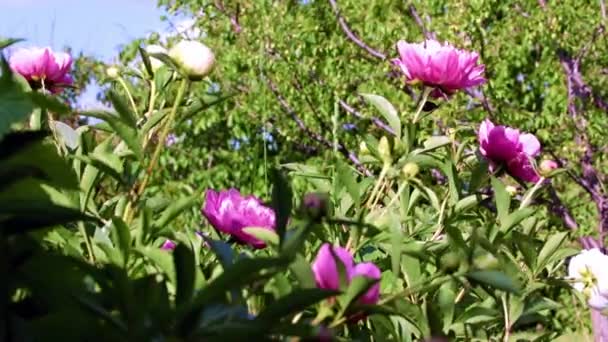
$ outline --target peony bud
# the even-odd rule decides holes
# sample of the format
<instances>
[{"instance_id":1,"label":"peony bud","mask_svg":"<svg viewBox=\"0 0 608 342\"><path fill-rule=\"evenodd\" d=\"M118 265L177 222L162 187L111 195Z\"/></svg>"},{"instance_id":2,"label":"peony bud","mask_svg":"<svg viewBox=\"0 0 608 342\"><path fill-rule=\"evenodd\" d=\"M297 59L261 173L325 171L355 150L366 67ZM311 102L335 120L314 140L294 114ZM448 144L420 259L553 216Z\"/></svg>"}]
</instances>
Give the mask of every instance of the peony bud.
<instances>
[{"instance_id":1,"label":"peony bud","mask_svg":"<svg viewBox=\"0 0 608 342\"><path fill-rule=\"evenodd\" d=\"M518 191L516 187L509 185L504 188L509 195L514 196L516 195Z\"/></svg>"},{"instance_id":2,"label":"peony bud","mask_svg":"<svg viewBox=\"0 0 608 342\"><path fill-rule=\"evenodd\" d=\"M403 166L402 171L403 176L407 179L411 179L415 177L418 173L419 172L419 168L417 164L412 162L408 162Z\"/></svg>"},{"instance_id":3,"label":"peony bud","mask_svg":"<svg viewBox=\"0 0 608 342\"><path fill-rule=\"evenodd\" d=\"M192 80L200 80L209 74L213 68L215 61L215 57L212 51L208 47L201 43L196 41L181 41L171 49L170 48L169 55L174 61L188 76Z\"/></svg>"},{"instance_id":4,"label":"peony bud","mask_svg":"<svg viewBox=\"0 0 608 342\"><path fill-rule=\"evenodd\" d=\"M557 163L553 160L549 160L545 159L540 164L539 169L539 173L543 176L548 176L551 172L559 167Z\"/></svg>"},{"instance_id":5,"label":"peony bud","mask_svg":"<svg viewBox=\"0 0 608 342\"><path fill-rule=\"evenodd\" d=\"M176 243L171 240L167 239L163 244L161 247L162 250L171 251L169 250L174 250L176 246Z\"/></svg>"},{"instance_id":6,"label":"peony bud","mask_svg":"<svg viewBox=\"0 0 608 342\"><path fill-rule=\"evenodd\" d=\"M359 153L362 155L369 155L370 153L370 152L365 141L361 141L359 145Z\"/></svg>"},{"instance_id":7,"label":"peony bud","mask_svg":"<svg viewBox=\"0 0 608 342\"><path fill-rule=\"evenodd\" d=\"M390 164L392 160L391 153L391 148L388 140L384 135L380 140L378 146L378 151L382 160L385 164Z\"/></svg>"},{"instance_id":8,"label":"peony bud","mask_svg":"<svg viewBox=\"0 0 608 342\"><path fill-rule=\"evenodd\" d=\"M304 196L302 203L302 210L305 215L309 218L314 221L318 221L322 218L327 215L328 211L328 195L324 193L309 193Z\"/></svg>"},{"instance_id":9,"label":"peony bud","mask_svg":"<svg viewBox=\"0 0 608 342\"><path fill-rule=\"evenodd\" d=\"M119 77L119 72L118 68L112 66L112 67L107 68L106 73L106 74L109 78L114 79L118 77Z\"/></svg>"}]
</instances>

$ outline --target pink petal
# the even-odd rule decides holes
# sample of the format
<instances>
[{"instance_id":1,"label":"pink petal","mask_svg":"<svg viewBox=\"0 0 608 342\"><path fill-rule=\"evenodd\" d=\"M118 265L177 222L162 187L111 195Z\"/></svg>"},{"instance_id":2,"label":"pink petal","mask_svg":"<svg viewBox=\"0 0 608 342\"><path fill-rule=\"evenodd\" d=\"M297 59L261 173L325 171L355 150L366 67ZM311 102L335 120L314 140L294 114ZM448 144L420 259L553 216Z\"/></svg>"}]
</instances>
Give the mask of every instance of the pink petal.
<instances>
[{"instance_id":1,"label":"pink petal","mask_svg":"<svg viewBox=\"0 0 608 342\"><path fill-rule=\"evenodd\" d=\"M371 279L375 279L380 280L381 276L381 272L379 268L374 264L370 262L363 262L365 263L360 263L355 266L352 274L351 279L356 276L363 276ZM365 294L360 297L359 301L364 304L372 305L378 302L380 295L380 283L378 282L372 286Z\"/></svg>"},{"instance_id":2,"label":"pink petal","mask_svg":"<svg viewBox=\"0 0 608 342\"><path fill-rule=\"evenodd\" d=\"M541 148L540 143L536 137L532 134L526 133L527 134L522 134L519 138L520 144L521 142L523 152L525 152L528 156L535 157L540 154Z\"/></svg>"}]
</instances>

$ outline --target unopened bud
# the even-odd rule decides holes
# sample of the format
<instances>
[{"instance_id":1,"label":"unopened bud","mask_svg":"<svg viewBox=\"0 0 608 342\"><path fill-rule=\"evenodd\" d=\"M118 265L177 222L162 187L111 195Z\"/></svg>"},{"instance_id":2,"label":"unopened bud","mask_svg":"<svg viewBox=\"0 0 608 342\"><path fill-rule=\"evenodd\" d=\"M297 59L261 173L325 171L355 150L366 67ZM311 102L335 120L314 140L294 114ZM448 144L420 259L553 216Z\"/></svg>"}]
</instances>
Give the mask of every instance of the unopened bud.
<instances>
[{"instance_id":1,"label":"unopened bud","mask_svg":"<svg viewBox=\"0 0 608 342\"><path fill-rule=\"evenodd\" d=\"M546 160L548 159L541 161L538 172L543 176L548 176L551 172L559 167L557 163L553 160Z\"/></svg>"},{"instance_id":2,"label":"unopened bud","mask_svg":"<svg viewBox=\"0 0 608 342\"><path fill-rule=\"evenodd\" d=\"M106 69L106 74L109 78L114 79L118 77L119 75L119 71L115 66L114 68L113 66Z\"/></svg>"},{"instance_id":3,"label":"unopened bud","mask_svg":"<svg viewBox=\"0 0 608 342\"><path fill-rule=\"evenodd\" d=\"M416 163L408 162L403 167L401 171L402 171L403 176L407 179L411 179L415 177L419 172L419 167Z\"/></svg>"},{"instance_id":4,"label":"unopened bud","mask_svg":"<svg viewBox=\"0 0 608 342\"><path fill-rule=\"evenodd\" d=\"M362 155L369 155L370 153L370 152L365 141L361 141L359 145L359 153Z\"/></svg>"},{"instance_id":5,"label":"unopened bud","mask_svg":"<svg viewBox=\"0 0 608 342\"><path fill-rule=\"evenodd\" d=\"M480 254L474 257L473 262L474 267L481 270L495 269L499 267L499 262L497 258L493 255L490 253L480 253Z\"/></svg>"},{"instance_id":6,"label":"unopened bud","mask_svg":"<svg viewBox=\"0 0 608 342\"><path fill-rule=\"evenodd\" d=\"M192 80L200 80L209 74L213 69L215 62L215 57L213 52L205 45L197 41L189 41L185 40L180 42L169 50L169 55L173 60L188 76Z\"/></svg>"},{"instance_id":7,"label":"unopened bud","mask_svg":"<svg viewBox=\"0 0 608 342\"><path fill-rule=\"evenodd\" d=\"M327 193L309 193L304 196L302 203L302 210L305 215L309 218L314 221L318 221L324 217L328 214L328 203L329 201Z\"/></svg>"},{"instance_id":8,"label":"unopened bud","mask_svg":"<svg viewBox=\"0 0 608 342\"><path fill-rule=\"evenodd\" d=\"M509 195L514 196L516 195L518 191L516 187L509 185L504 188Z\"/></svg>"},{"instance_id":9,"label":"unopened bud","mask_svg":"<svg viewBox=\"0 0 608 342\"><path fill-rule=\"evenodd\" d=\"M391 150L390 145L388 140L384 135L380 140L378 146L378 151L382 160L385 164L390 164L392 160L391 154Z\"/></svg>"}]
</instances>

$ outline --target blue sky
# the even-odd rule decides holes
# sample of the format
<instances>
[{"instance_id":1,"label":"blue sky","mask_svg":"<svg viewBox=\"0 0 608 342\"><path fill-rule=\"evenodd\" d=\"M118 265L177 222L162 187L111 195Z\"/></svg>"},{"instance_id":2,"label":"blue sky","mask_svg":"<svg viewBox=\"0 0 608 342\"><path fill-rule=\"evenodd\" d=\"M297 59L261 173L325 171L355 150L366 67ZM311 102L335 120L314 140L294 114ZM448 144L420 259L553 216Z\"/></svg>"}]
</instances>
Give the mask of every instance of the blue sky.
<instances>
[{"instance_id":1,"label":"blue sky","mask_svg":"<svg viewBox=\"0 0 608 342\"><path fill-rule=\"evenodd\" d=\"M156 8L156 0L0 0L0 36L27 39L19 45L51 46L55 50L60 50L69 44L75 52L83 51L110 63L117 54L119 46L133 39L145 36L149 33L154 31L159 32L167 29L168 24L162 22L160 18L163 12ZM84 102L94 101L95 89L90 89L82 100Z\"/></svg>"}]
</instances>

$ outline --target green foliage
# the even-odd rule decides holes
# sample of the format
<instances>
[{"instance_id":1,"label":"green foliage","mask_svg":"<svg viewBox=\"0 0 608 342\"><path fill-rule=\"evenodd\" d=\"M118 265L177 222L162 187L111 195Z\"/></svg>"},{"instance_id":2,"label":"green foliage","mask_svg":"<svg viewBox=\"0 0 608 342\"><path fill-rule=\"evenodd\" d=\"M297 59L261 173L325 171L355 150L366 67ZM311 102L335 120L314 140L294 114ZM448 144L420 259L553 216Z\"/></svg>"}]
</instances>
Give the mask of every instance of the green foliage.
<instances>
[{"instance_id":1,"label":"green foliage","mask_svg":"<svg viewBox=\"0 0 608 342\"><path fill-rule=\"evenodd\" d=\"M576 2L543 8L535 2L455 1L414 2L428 30L461 47L480 51L490 83L483 89L494 110L488 112L464 93L416 107L421 89L404 84L388 64L396 40L420 41L422 31L410 18L409 3L371 0L363 7L356 1L339 1L339 12L360 38L387 57L374 58L346 36L330 2L269 1L219 2L215 1L161 0L158 4L174 13L192 14L205 11L196 24L217 56L215 71L202 82L185 82L167 55L147 55L144 44L157 43L157 36L133 42L122 50L118 79L102 76L100 63L81 57L76 68L78 84L85 84L90 68L109 89L101 96L114 110L79 112L104 121L75 129L55 119L72 111L54 96L33 91L3 63L0 87L0 259L6 309L0 339L115 340L286 340L291 337L316 338L327 333L341 340L415 341L441 335L451 340L540 341L562 339L587 330L586 322L574 321L585 308L575 307L564 274L564 260L578 251L570 242L578 233L566 232L541 204L548 196L544 185L513 192L514 181L501 172L489 173L487 162L478 156L475 129L483 116L537 133L546 148L571 159L581 154L571 134L573 123L566 110L567 95L556 49L574 53L600 20L594 8ZM262 197L276 212L276 232L253 226L245 230L269 245L260 251L236 243L212 228L200 213L204 189L229 187ZM311 264L323 241L347 247L359 262L373 262L382 270L378 305L362 305L358 299L377 282L365 277L348 278L343 265L337 265L342 287L334 292L317 288ZM594 90L603 84L598 65L606 65L606 45L592 45L581 68ZM583 202L569 179L563 173L551 180L567 204ZM600 110L588 109L591 142L597 144L606 123ZM322 211L308 212L303 199L305 193L325 194ZM584 202L574 212L580 223L594 223ZM160 248L167 238L178 244L172 252ZM151 58L163 59L166 65L154 70ZM178 139L173 145L165 142L168 131ZM1 49L15 41L2 40Z\"/></svg>"}]
</instances>

